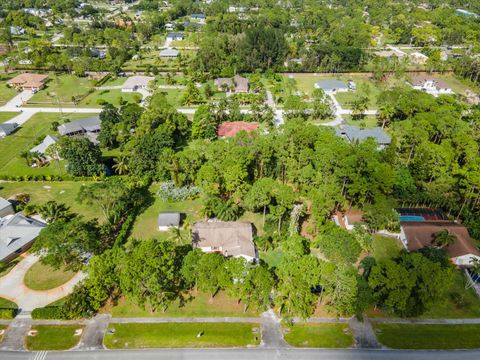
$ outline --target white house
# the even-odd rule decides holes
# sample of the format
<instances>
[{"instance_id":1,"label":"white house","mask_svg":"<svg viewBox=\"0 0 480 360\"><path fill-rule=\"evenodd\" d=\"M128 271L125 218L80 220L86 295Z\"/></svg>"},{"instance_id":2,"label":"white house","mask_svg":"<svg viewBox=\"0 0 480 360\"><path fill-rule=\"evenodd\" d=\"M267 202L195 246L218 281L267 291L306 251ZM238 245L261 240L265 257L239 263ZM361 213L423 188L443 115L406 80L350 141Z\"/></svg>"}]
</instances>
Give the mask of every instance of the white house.
<instances>
[{"instance_id":1,"label":"white house","mask_svg":"<svg viewBox=\"0 0 480 360\"><path fill-rule=\"evenodd\" d=\"M125 82L122 86L121 91L124 92L134 92L139 90L140 89L146 89L148 86L150 82L154 80L154 77L144 76L130 76Z\"/></svg>"},{"instance_id":2,"label":"white house","mask_svg":"<svg viewBox=\"0 0 480 360\"><path fill-rule=\"evenodd\" d=\"M176 41L180 41L184 39L184 35L182 33L174 32L170 32L172 33L168 33L166 38L168 39L166 40Z\"/></svg>"}]
</instances>

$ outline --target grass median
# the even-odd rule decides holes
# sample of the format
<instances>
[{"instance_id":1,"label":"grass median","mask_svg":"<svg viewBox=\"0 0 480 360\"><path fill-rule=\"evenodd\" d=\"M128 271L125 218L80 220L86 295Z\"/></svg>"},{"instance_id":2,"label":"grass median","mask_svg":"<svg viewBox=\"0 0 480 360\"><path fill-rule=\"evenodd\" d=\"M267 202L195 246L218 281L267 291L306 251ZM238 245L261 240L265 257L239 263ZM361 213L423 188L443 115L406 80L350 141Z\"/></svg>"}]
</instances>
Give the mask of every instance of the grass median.
<instances>
[{"instance_id":1,"label":"grass median","mask_svg":"<svg viewBox=\"0 0 480 360\"><path fill-rule=\"evenodd\" d=\"M347 348L353 346L354 340L349 327L347 324L339 323L307 323L303 324L296 324L291 327L284 328L284 338L287 343L295 347L329 348Z\"/></svg>"},{"instance_id":2,"label":"grass median","mask_svg":"<svg viewBox=\"0 0 480 360\"><path fill-rule=\"evenodd\" d=\"M156 348L203 348L226 347L241 347L257 345L260 343L260 325L252 323L157 323L151 324L132 323L128 324L112 324L108 327L114 332L105 334L104 343L108 349Z\"/></svg>"},{"instance_id":3,"label":"grass median","mask_svg":"<svg viewBox=\"0 0 480 360\"><path fill-rule=\"evenodd\" d=\"M375 332L379 341L384 345L391 348L398 349L467 349L480 348L480 324L444 325L396 324L374 324Z\"/></svg>"},{"instance_id":4,"label":"grass median","mask_svg":"<svg viewBox=\"0 0 480 360\"><path fill-rule=\"evenodd\" d=\"M32 325L32 330L36 331L36 336L26 336L26 345L27 349L32 351L49 350L67 350L77 345L80 339L80 335L76 335L75 332L79 329L83 329L83 326L79 325Z\"/></svg>"}]
</instances>

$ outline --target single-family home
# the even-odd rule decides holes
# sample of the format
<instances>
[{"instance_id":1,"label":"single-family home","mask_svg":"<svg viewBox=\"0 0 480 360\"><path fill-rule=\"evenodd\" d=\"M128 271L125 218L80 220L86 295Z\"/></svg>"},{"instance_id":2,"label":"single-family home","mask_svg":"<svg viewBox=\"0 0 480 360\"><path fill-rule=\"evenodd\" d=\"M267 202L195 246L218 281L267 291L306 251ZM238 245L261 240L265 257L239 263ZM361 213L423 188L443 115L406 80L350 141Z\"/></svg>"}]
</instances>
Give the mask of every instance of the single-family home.
<instances>
[{"instance_id":1,"label":"single-family home","mask_svg":"<svg viewBox=\"0 0 480 360\"><path fill-rule=\"evenodd\" d=\"M249 90L249 80L239 75L236 75L232 78L218 78L214 80L214 83L220 91L224 91L238 93L247 93Z\"/></svg>"},{"instance_id":2,"label":"single-family home","mask_svg":"<svg viewBox=\"0 0 480 360\"><path fill-rule=\"evenodd\" d=\"M14 123L0 123L0 138L6 137L8 135L15 131L15 130L18 126L18 124Z\"/></svg>"},{"instance_id":3,"label":"single-family home","mask_svg":"<svg viewBox=\"0 0 480 360\"><path fill-rule=\"evenodd\" d=\"M202 27L206 24L202 23L194 22L183 22L183 24L182 24L186 29L190 27L191 28L195 28L197 29Z\"/></svg>"},{"instance_id":4,"label":"single-family home","mask_svg":"<svg viewBox=\"0 0 480 360\"><path fill-rule=\"evenodd\" d=\"M31 153L38 153L45 156L46 149L51 145L55 144L58 140L59 139L55 137L50 135L47 135L40 144L39 144L31 149L30 150ZM48 156L45 157L48 159Z\"/></svg>"},{"instance_id":5,"label":"single-family home","mask_svg":"<svg viewBox=\"0 0 480 360\"><path fill-rule=\"evenodd\" d=\"M194 14L190 15L190 17L192 20L197 21L201 23L205 23L206 19L206 15L204 14Z\"/></svg>"},{"instance_id":6,"label":"single-family home","mask_svg":"<svg viewBox=\"0 0 480 360\"><path fill-rule=\"evenodd\" d=\"M209 253L216 252L221 254L226 257L242 257L248 261L252 261L258 258L258 253L253 242L253 227L251 223L247 222L239 222L208 221L204 222L198 222L194 224L192 232L192 241L193 247L198 248L205 252Z\"/></svg>"},{"instance_id":7,"label":"single-family home","mask_svg":"<svg viewBox=\"0 0 480 360\"><path fill-rule=\"evenodd\" d=\"M58 132L63 136L70 136L91 134L95 134L100 132L101 126L101 121L99 117L92 117L70 122L64 123L58 127Z\"/></svg>"},{"instance_id":8,"label":"single-family home","mask_svg":"<svg viewBox=\"0 0 480 360\"><path fill-rule=\"evenodd\" d=\"M221 123L218 127L217 132L218 137L222 138L226 138L233 137L241 131L252 132L258 128L258 124L240 121L233 122L225 122Z\"/></svg>"},{"instance_id":9,"label":"single-family home","mask_svg":"<svg viewBox=\"0 0 480 360\"><path fill-rule=\"evenodd\" d=\"M170 32L172 33L168 33L166 38L168 39L166 40L176 41L180 41L184 39L184 35L182 33L174 32Z\"/></svg>"},{"instance_id":10,"label":"single-family home","mask_svg":"<svg viewBox=\"0 0 480 360\"><path fill-rule=\"evenodd\" d=\"M332 217L337 226L339 226L347 230L353 230L355 226L366 226L363 217L363 211L355 209L350 209L342 213L338 212Z\"/></svg>"},{"instance_id":11,"label":"single-family home","mask_svg":"<svg viewBox=\"0 0 480 360\"><path fill-rule=\"evenodd\" d=\"M335 129L338 136L342 137L350 143L361 142L369 138L373 138L377 142L379 150L383 149L391 143L391 139L389 135L387 135L383 129L379 127L368 129L355 126L346 125L342 125Z\"/></svg>"},{"instance_id":12,"label":"single-family home","mask_svg":"<svg viewBox=\"0 0 480 360\"><path fill-rule=\"evenodd\" d=\"M159 53L160 58L177 58L179 54L179 51L175 49L171 48L169 49L167 49L160 51L160 55Z\"/></svg>"},{"instance_id":13,"label":"single-family home","mask_svg":"<svg viewBox=\"0 0 480 360\"><path fill-rule=\"evenodd\" d=\"M20 36L24 34L25 34L25 29L19 26L10 26L10 34L13 36Z\"/></svg>"},{"instance_id":14,"label":"single-family home","mask_svg":"<svg viewBox=\"0 0 480 360\"><path fill-rule=\"evenodd\" d=\"M379 57L387 58L391 59L398 58L398 59L407 56L407 54L403 52L390 49L391 50L382 50L374 52L375 55Z\"/></svg>"},{"instance_id":15,"label":"single-family home","mask_svg":"<svg viewBox=\"0 0 480 360\"><path fill-rule=\"evenodd\" d=\"M44 223L34 219L26 217L20 213L3 217L0 221L0 262L7 263L28 249L44 227L47 225Z\"/></svg>"},{"instance_id":16,"label":"single-family home","mask_svg":"<svg viewBox=\"0 0 480 360\"><path fill-rule=\"evenodd\" d=\"M167 31L171 31L175 29L176 27L177 26L173 23L167 23L165 24L165 28Z\"/></svg>"},{"instance_id":17,"label":"single-family home","mask_svg":"<svg viewBox=\"0 0 480 360\"><path fill-rule=\"evenodd\" d=\"M36 92L44 87L48 79L48 75L44 74L26 73L22 73L11 79L7 81L8 85L20 91L29 91Z\"/></svg>"},{"instance_id":18,"label":"single-family home","mask_svg":"<svg viewBox=\"0 0 480 360\"><path fill-rule=\"evenodd\" d=\"M471 265L472 258L480 259L480 251L474 244L465 226L453 222L443 221L401 221L401 228L400 239L408 251L414 251L434 245L435 235L441 231L445 231L454 236L454 242L450 245L446 246L445 248L452 262L458 266L466 267Z\"/></svg>"},{"instance_id":19,"label":"single-family home","mask_svg":"<svg viewBox=\"0 0 480 360\"><path fill-rule=\"evenodd\" d=\"M7 200L1 197L0 198L0 218L2 218L10 215L14 215L15 212L12 204Z\"/></svg>"},{"instance_id":20,"label":"single-family home","mask_svg":"<svg viewBox=\"0 0 480 360\"><path fill-rule=\"evenodd\" d=\"M171 229L172 228L179 228L180 224L181 214L178 212L161 212L158 217L158 230L161 231L167 231Z\"/></svg>"},{"instance_id":21,"label":"single-family home","mask_svg":"<svg viewBox=\"0 0 480 360\"><path fill-rule=\"evenodd\" d=\"M314 86L317 89L321 89L326 93L347 92L349 89L349 85L343 81L337 80L320 80L315 83Z\"/></svg>"},{"instance_id":22,"label":"single-family home","mask_svg":"<svg viewBox=\"0 0 480 360\"><path fill-rule=\"evenodd\" d=\"M434 76L426 75L418 75L416 76L412 76L410 82L411 85L414 89L426 92L434 96L437 96L443 94L453 94L452 90L447 84L447 83L440 79L435 78Z\"/></svg>"},{"instance_id":23,"label":"single-family home","mask_svg":"<svg viewBox=\"0 0 480 360\"><path fill-rule=\"evenodd\" d=\"M121 91L124 92L134 92L139 90L140 89L147 89L148 85L150 84L150 82L154 80L154 77L144 76L130 76L125 82L122 86Z\"/></svg>"}]
</instances>

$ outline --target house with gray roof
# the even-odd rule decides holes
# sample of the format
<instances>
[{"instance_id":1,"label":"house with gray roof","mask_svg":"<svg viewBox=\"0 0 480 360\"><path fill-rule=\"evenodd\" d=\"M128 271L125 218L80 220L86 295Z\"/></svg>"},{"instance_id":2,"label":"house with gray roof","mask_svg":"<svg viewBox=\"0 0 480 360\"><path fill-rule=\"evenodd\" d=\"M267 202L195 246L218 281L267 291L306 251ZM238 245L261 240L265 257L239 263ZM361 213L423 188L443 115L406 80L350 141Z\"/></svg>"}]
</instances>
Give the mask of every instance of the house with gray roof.
<instances>
[{"instance_id":1,"label":"house with gray roof","mask_svg":"<svg viewBox=\"0 0 480 360\"><path fill-rule=\"evenodd\" d=\"M47 224L34 219L26 217L20 213L8 216L0 220L0 261L6 263L12 260L19 255L27 250L31 245L45 226Z\"/></svg>"},{"instance_id":2,"label":"house with gray roof","mask_svg":"<svg viewBox=\"0 0 480 360\"><path fill-rule=\"evenodd\" d=\"M43 140L41 143L34 147L29 151L32 153L40 153L41 155L45 155L46 149L51 145L55 144L58 140L59 139L50 135L47 135Z\"/></svg>"},{"instance_id":3,"label":"house with gray roof","mask_svg":"<svg viewBox=\"0 0 480 360\"><path fill-rule=\"evenodd\" d=\"M383 149L391 143L391 139L389 135L387 135L383 129L379 127L368 129L361 128L356 126L343 125L335 129L338 136L345 138L348 142L352 143L364 141L369 138L373 138L378 144L378 148L379 150Z\"/></svg>"},{"instance_id":4,"label":"house with gray roof","mask_svg":"<svg viewBox=\"0 0 480 360\"><path fill-rule=\"evenodd\" d=\"M180 224L181 214L178 212L161 212L158 217L158 227L159 231L167 231L175 227L175 228L179 228Z\"/></svg>"},{"instance_id":5,"label":"house with gray roof","mask_svg":"<svg viewBox=\"0 0 480 360\"><path fill-rule=\"evenodd\" d=\"M343 81L337 80L320 80L315 83L314 87L317 89L322 89L324 92L329 93L341 92L345 92L349 90L349 88L348 84Z\"/></svg>"},{"instance_id":6,"label":"house with gray roof","mask_svg":"<svg viewBox=\"0 0 480 360\"><path fill-rule=\"evenodd\" d=\"M179 51L175 49L171 48L170 48L168 49L167 49L160 51L160 58L177 58L179 54Z\"/></svg>"},{"instance_id":7,"label":"house with gray roof","mask_svg":"<svg viewBox=\"0 0 480 360\"><path fill-rule=\"evenodd\" d=\"M7 200L1 197L0 198L0 218L5 217L9 215L13 215L15 213L14 210L13 205Z\"/></svg>"},{"instance_id":8,"label":"house with gray roof","mask_svg":"<svg viewBox=\"0 0 480 360\"><path fill-rule=\"evenodd\" d=\"M176 41L180 41L184 39L184 35L182 33L174 32L170 32L172 33L168 33L166 38L169 40Z\"/></svg>"},{"instance_id":9,"label":"house with gray roof","mask_svg":"<svg viewBox=\"0 0 480 360\"><path fill-rule=\"evenodd\" d=\"M18 124L14 123L0 123L0 138L6 137L8 135L15 131L15 130L18 126Z\"/></svg>"},{"instance_id":10,"label":"house with gray roof","mask_svg":"<svg viewBox=\"0 0 480 360\"><path fill-rule=\"evenodd\" d=\"M101 121L99 117L92 117L70 122L64 123L58 127L58 132L63 136L69 136L82 135L90 133L96 133L100 132L101 125Z\"/></svg>"}]
</instances>

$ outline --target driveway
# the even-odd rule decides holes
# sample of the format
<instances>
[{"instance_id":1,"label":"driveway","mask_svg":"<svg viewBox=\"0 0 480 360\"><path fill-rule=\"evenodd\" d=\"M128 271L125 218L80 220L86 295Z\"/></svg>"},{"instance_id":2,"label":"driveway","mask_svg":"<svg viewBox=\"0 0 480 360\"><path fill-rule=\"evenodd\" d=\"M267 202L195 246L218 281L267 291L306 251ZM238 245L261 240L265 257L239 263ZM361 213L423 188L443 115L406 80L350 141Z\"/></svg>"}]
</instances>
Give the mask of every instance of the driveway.
<instances>
[{"instance_id":1,"label":"driveway","mask_svg":"<svg viewBox=\"0 0 480 360\"><path fill-rule=\"evenodd\" d=\"M83 279L86 275L80 272L76 274L73 278L66 283L54 289L43 291L37 291L27 288L23 282L24 277L29 268L39 260L35 255L26 255L20 263L16 266L6 275L0 278L0 297L8 299L16 303L22 312L29 312L36 308L43 307L64 297L72 292L75 285Z\"/></svg>"}]
</instances>

